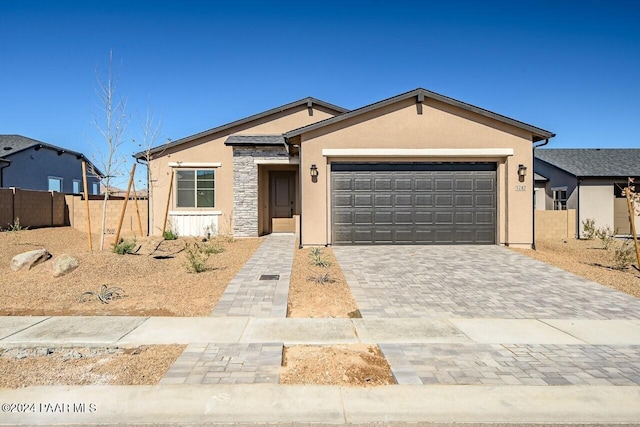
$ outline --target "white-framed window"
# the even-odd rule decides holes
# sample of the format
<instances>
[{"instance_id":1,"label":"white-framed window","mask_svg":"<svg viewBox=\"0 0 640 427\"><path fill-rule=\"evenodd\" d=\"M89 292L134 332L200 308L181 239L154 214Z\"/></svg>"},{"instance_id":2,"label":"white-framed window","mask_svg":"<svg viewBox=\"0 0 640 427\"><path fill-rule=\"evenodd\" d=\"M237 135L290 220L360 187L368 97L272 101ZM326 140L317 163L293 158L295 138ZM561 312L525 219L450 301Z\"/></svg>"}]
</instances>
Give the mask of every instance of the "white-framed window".
<instances>
[{"instance_id":1,"label":"white-framed window","mask_svg":"<svg viewBox=\"0 0 640 427\"><path fill-rule=\"evenodd\" d=\"M553 196L553 210L567 210L567 190L566 186L561 188L552 188Z\"/></svg>"},{"instance_id":2,"label":"white-framed window","mask_svg":"<svg viewBox=\"0 0 640 427\"><path fill-rule=\"evenodd\" d=\"M215 170L211 168L206 169L177 169L176 174L177 193L176 204L177 208L215 208Z\"/></svg>"},{"instance_id":3,"label":"white-framed window","mask_svg":"<svg viewBox=\"0 0 640 427\"><path fill-rule=\"evenodd\" d=\"M72 190L74 194L78 194L82 192L81 188L81 181L76 179L73 179L73 186Z\"/></svg>"},{"instance_id":4,"label":"white-framed window","mask_svg":"<svg viewBox=\"0 0 640 427\"><path fill-rule=\"evenodd\" d=\"M92 193L90 193L94 195L98 195L100 194L99 187L99 182L93 182L92 185Z\"/></svg>"},{"instance_id":5,"label":"white-framed window","mask_svg":"<svg viewBox=\"0 0 640 427\"><path fill-rule=\"evenodd\" d=\"M62 192L63 184L63 178L60 177L50 176L48 178L48 191L51 191Z\"/></svg>"}]
</instances>

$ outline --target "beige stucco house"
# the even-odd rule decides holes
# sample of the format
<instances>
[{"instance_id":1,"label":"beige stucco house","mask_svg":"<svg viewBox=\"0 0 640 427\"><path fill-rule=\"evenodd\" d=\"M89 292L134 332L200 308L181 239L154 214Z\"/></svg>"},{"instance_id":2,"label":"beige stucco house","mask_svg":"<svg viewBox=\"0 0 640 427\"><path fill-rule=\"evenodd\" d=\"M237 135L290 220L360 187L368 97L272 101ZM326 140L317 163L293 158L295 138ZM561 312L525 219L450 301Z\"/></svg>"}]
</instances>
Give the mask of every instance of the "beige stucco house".
<instances>
[{"instance_id":1,"label":"beige stucco house","mask_svg":"<svg viewBox=\"0 0 640 427\"><path fill-rule=\"evenodd\" d=\"M153 195L150 201L153 221L149 229L159 235L167 212L171 225L180 235L198 235L221 232L242 236L257 236L275 232L299 232L301 245L380 244L501 244L530 247L533 240L533 147L554 136L552 132L422 89L414 90L352 111L312 98L307 98L163 145L152 150L149 166L153 179Z\"/></svg>"}]
</instances>

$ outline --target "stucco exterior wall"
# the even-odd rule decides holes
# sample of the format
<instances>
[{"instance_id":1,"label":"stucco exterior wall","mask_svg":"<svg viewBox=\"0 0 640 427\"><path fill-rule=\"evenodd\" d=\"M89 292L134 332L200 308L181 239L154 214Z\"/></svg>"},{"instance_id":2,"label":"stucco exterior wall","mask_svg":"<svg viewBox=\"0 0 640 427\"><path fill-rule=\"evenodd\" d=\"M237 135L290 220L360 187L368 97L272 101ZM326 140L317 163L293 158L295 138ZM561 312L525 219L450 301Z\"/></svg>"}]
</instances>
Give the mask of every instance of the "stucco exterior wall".
<instances>
[{"instance_id":1,"label":"stucco exterior wall","mask_svg":"<svg viewBox=\"0 0 640 427\"><path fill-rule=\"evenodd\" d=\"M598 182L583 181L580 186L579 192L580 202L580 206L578 214L579 221L579 232L582 236L583 228L582 220L590 219L595 219L595 227L607 227L614 228L614 195L613 184Z\"/></svg>"},{"instance_id":2,"label":"stucco exterior wall","mask_svg":"<svg viewBox=\"0 0 640 427\"><path fill-rule=\"evenodd\" d=\"M171 171L170 162L211 163L222 163L216 168L215 177L215 206L212 210L221 212L221 216L218 221L219 231L225 234L232 233L235 228L233 223L234 207L234 148L223 144L229 136L235 134L253 135L268 134L280 134L336 115L321 107L314 105L311 116L307 107L303 106L293 109L286 110L265 118L249 123L233 127L222 132L199 138L184 144L169 148L163 152L155 155L150 164L152 179L150 194L150 233L156 235L161 234L169 192ZM176 210L175 191L173 191L169 200L169 210ZM258 207L256 199L255 210Z\"/></svg>"},{"instance_id":3,"label":"stucco exterior wall","mask_svg":"<svg viewBox=\"0 0 640 427\"><path fill-rule=\"evenodd\" d=\"M534 167L535 171L549 180L546 187L545 210L553 210L553 188L567 187L567 209L577 209L578 205L577 178L570 174L548 164L538 159L534 159Z\"/></svg>"},{"instance_id":4,"label":"stucco exterior wall","mask_svg":"<svg viewBox=\"0 0 640 427\"><path fill-rule=\"evenodd\" d=\"M73 193L73 180L80 180L80 188L82 192L82 160L77 158L76 154L64 153L58 155L57 151L44 147L38 150L30 148L5 157L11 161L11 165L3 169L3 186L35 190L48 191L48 176L63 178L62 187L62 193ZM91 195L94 182L100 181L88 171L88 188Z\"/></svg>"},{"instance_id":5,"label":"stucco exterior wall","mask_svg":"<svg viewBox=\"0 0 640 427\"><path fill-rule=\"evenodd\" d=\"M513 148L514 156L490 158L459 157L451 158L377 158L347 159L351 161L481 161L497 162L498 202L498 232L497 241L502 244L530 247L533 240L533 166L531 134L523 130L432 99L425 99L422 115L418 114L414 99L408 99L395 104L303 134L301 146L302 202L302 244L307 245L331 244L330 191L330 162L346 159L324 157L321 150L332 148L352 149L363 148L445 148L466 149L489 148ZM320 172L316 183L312 182L307 172L312 164L316 164ZM524 182L518 182L517 171L519 163L529 168Z\"/></svg>"}]
</instances>

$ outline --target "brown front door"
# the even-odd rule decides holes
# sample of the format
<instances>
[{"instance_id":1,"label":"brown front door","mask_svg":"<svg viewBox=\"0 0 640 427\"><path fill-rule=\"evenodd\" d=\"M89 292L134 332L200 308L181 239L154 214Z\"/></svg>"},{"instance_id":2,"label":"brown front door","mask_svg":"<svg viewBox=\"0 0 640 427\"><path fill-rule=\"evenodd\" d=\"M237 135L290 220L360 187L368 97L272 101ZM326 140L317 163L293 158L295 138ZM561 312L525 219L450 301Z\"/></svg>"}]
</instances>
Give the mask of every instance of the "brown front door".
<instances>
[{"instance_id":1,"label":"brown front door","mask_svg":"<svg viewBox=\"0 0 640 427\"><path fill-rule=\"evenodd\" d=\"M270 215L271 219L276 218L292 218L294 211L294 185L295 173L291 172L270 172Z\"/></svg>"}]
</instances>

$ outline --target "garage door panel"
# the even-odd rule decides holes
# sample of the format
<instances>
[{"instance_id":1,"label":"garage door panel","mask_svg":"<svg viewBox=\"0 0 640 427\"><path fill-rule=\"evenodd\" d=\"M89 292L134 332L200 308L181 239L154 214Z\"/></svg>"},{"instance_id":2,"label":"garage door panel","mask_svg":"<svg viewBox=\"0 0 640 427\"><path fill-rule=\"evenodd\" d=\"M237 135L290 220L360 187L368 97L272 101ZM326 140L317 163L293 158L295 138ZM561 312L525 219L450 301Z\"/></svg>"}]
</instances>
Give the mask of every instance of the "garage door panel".
<instances>
[{"instance_id":1,"label":"garage door panel","mask_svg":"<svg viewBox=\"0 0 640 427\"><path fill-rule=\"evenodd\" d=\"M375 224L380 225L384 224L386 225L393 224L393 212L391 211L380 211L376 210L374 214L375 218Z\"/></svg>"},{"instance_id":2,"label":"garage door panel","mask_svg":"<svg viewBox=\"0 0 640 427\"><path fill-rule=\"evenodd\" d=\"M438 194L434 195L435 206L436 208L449 207L453 207L453 195L449 194Z\"/></svg>"},{"instance_id":3,"label":"garage door panel","mask_svg":"<svg viewBox=\"0 0 640 427\"><path fill-rule=\"evenodd\" d=\"M411 177L401 177L394 179L394 190L397 191L412 191L413 189L413 181Z\"/></svg>"},{"instance_id":4,"label":"garage door panel","mask_svg":"<svg viewBox=\"0 0 640 427\"><path fill-rule=\"evenodd\" d=\"M394 206L399 207L413 206L414 203L412 194L397 194L395 195L394 196Z\"/></svg>"},{"instance_id":5,"label":"garage door panel","mask_svg":"<svg viewBox=\"0 0 640 427\"><path fill-rule=\"evenodd\" d=\"M495 244L496 234L496 164L381 164L359 164L353 168L346 164L334 169L332 163L333 244Z\"/></svg>"},{"instance_id":6,"label":"garage door panel","mask_svg":"<svg viewBox=\"0 0 640 427\"><path fill-rule=\"evenodd\" d=\"M353 206L357 208L365 207L369 208L373 207L373 196L370 194L354 194L353 198L354 202L353 201Z\"/></svg>"},{"instance_id":7,"label":"garage door panel","mask_svg":"<svg viewBox=\"0 0 640 427\"><path fill-rule=\"evenodd\" d=\"M373 187L372 179L368 178L356 178L354 179L353 180L353 188L357 191L371 191Z\"/></svg>"}]
</instances>

